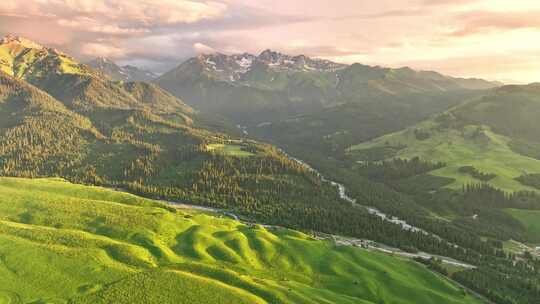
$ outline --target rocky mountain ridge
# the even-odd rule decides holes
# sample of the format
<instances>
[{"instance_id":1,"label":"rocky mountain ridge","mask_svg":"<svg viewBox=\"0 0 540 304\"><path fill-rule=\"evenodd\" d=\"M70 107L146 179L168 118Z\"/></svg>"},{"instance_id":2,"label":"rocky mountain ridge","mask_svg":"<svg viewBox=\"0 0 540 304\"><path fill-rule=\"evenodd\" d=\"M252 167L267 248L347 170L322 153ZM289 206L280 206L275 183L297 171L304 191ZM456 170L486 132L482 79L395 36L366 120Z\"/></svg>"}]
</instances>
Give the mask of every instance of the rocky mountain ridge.
<instances>
[{"instance_id":1,"label":"rocky mountain ridge","mask_svg":"<svg viewBox=\"0 0 540 304\"><path fill-rule=\"evenodd\" d=\"M110 77L111 79L119 81L151 81L159 76L158 75L150 71L145 70L131 65L120 66L110 59L102 57L98 57L86 63L86 64Z\"/></svg>"}]
</instances>

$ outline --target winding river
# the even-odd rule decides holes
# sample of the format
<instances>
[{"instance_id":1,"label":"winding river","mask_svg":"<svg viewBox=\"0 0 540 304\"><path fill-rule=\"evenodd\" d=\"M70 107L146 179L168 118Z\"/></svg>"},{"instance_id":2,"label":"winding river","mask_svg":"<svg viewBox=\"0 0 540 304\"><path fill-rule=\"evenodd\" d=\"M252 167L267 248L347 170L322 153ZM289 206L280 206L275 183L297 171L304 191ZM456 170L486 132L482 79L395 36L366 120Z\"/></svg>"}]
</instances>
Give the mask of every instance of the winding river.
<instances>
[{"instance_id":1,"label":"winding river","mask_svg":"<svg viewBox=\"0 0 540 304\"><path fill-rule=\"evenodd\" d=\"M346 187L342 184L335 181L329 180L323 176L320 172L308 164L303 161L288 154L287 152L280 148L277 149L282 153L292 160L300 164L315 174L324 182L330 183L333 186L338 188L338 192L340 199L344 200L354 205L365 209L371 214L379 217L385 221L395 224L400 225L403 230L415 232L420 232L427 235L431 234L426 231L422 229L409 224L405 221L398 218L394 216L390 216L375 208L358 204L356 200L348 195Z\"/></svg>"}]
</instances>

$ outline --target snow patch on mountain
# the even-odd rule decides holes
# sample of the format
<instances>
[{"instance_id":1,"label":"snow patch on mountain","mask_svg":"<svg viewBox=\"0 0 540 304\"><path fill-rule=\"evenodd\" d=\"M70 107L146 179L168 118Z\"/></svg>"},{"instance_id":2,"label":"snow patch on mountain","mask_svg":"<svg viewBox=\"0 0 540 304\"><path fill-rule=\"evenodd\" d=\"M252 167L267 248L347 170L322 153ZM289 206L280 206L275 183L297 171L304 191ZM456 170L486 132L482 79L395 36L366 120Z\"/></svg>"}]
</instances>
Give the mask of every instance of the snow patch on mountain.
<instances>
[{"instance_id":1,"label":"snow patch on mountain","mask_svg":"<svg viewBox=\"0 0 540 304\"><path fill-rule=\"evenodd\" d=\"M207 54L200 54L197 58L188 60L185 64L198 64L202 66L205 71L209 72L214 77L223 81L234 82L241 80L244 75L252 70L256 67L265 66L275 71L284 72L333 72L345 68L346 65L320 59L312 58L302 55L296 56L292 56L269 50L265 50L257 56L248 53L228 55L219 53Z\"/></svg>"}]
</instances>

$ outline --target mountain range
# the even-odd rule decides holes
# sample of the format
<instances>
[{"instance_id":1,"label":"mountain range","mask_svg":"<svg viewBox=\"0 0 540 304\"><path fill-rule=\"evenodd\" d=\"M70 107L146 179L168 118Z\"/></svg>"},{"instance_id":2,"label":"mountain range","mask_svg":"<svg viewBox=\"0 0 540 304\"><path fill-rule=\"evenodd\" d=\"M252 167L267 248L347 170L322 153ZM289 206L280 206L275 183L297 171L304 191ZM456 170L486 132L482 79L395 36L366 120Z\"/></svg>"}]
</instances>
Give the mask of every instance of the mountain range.
<instances>
[{"instance_id":1,"label":"mountain range","mask_svg":"<svg viewBox=\"0 0 540 304\"><path fill-rule=\"evenodd\" d=\"M376 99L390 99L403 95L426 94L438 94L453 91L475 90L491 88L499 84L476 79L462 79L449 77L433 72L418 72L408 68L395 69L367 66L359 64L345 65L319 59L313 59L302 55L291 56L268 50L257 56L249 54L230 55L216 54L202 55L188 60L176 68L157 78L156 83L200 110L224 115L243 125L256 125L263 122L273 122L298 114L313 113L347 103L361 103Z\"/></svg>"},{"instance_id":2,"label":"mountain range","mask_svg":"<svg viewBox=\"0 0 540 304\"><path fill-rule=\"evenodd\" d=\"M55 261L53 273L61 268L58 256L65 252L66 235L84 235L83 250L95 256L82 255L89 261L108 261L89 271L100 284L89 286L70 281L70 297L90 299L128 290L139 280L100 280L97 269L111 266L146 277L150 281L186 265L198 265L197 280L218 279L226 286L243 289L270 302L295 302L315 303L321 299L344 299L369 303L391 302L408 295L390 292L380 286L407 285L405 278L414 277L414 297L405 300L414 304L419 286L431 286L428 297L450 303L475 302L464 288L469 288L496 303L536 303L540 298L538 276L540 264L531 248L540 244L538 222L540 211L540 136L535 123L540 114L540 85L508 86L479 79L463 79L407 68L396 69L358 64L346 65L304 56L291 56L268 50L258 55L198 55L152 81L141 81L127 69L102 58L85 65L65 53L20 37L8 36L0 41L0 176L57 179L30 181L15 179L0 179L0 197L13 199L16 207L3 207L0 238L15 239L24 252L35 252L43 240L20 240L23 229L36 231L62 252L47 256ZM373 266L379 261L350 253L334 235L373 241L421 257L424 252L456 262L450 266L437 259L410 261L412 268L396 263L404 273ZM74 186L58 179L118 189L150 198L216 208L222 213L242 220L203 219L151 201L106 190ZM372 283L359 283L346 269L363 273L366 267L375 271ZM303 230L306 234L271 233L252 223ZM14 274L2 265L16 258L11 247L0 255L0 270ZM320 295L302 295L307 285L321 289ZM31 205L40 194L51 198L46 203ZM447 277L436 281L425 269L438 272ZM17 184L37 191L33 196L17 189ZM330 257L340 258L340 264L319 264ZM335 242L310 243L329 234ZM54 182L53 192L41 187ZM288 281L289 290L275 287ZM463 286L447 285L447 278ZM276 272L275 264L288 272ZM61 213L52 215L48 207Z\"/></svg>"},{"instance_id":3,"label":"mountain range","mask_svg":"<svg viewBox=\"0 0 540 304\"><path fill-rule=\"evenodd\" d=\"M103 57L99 57L85 63L87 65L111 78L112 80L129 82L132 81L144 81L149 82L157 78L158 75L150 71L144 70L134 66L130 65L120 66L111 60Z\"/></svg>"},{"instance_id":4,"label":"mountain range","mask_svg":"<svg viewBox=\"0 0 540 304\"><path fill-rule=\"evenodd\" d=\"M310 156L316 154L323 158L338 154L350 145L403 128L460 103L464 100L483 94L484 90L496 87L501 84L477 79L452 78L435 72L415 71L409 68L394 69L357 64L345 65L303 56L291 56L267 50L257 56L248 54L232 55L215 54L203 55L190 59L155 80L157 84L202 112L224 116L234 123L249 129L248 133L295 150L294 143L302 143Z\"/></svg>"},{"instance_id":5,"label":"mountain range","mask_svg":"<svg viewBox=\"0 0 540 304\"><path fill-rule=\"evenodd\" d=\"M314 222L321 221L330 210L326 206L336 204L340 212L347 212L348 206L341 203L332 185L322 183L315 174L273 146L252 140L239 138L216 130L231 129L219 120L209 119L153 83L115 81L61 53L45 48L21 38L9 38L0 45L0 53L10 65L0 76L1 91L0 116L0 174L5 176L32 177L60 176L74 182L87 183L125 189L150 197L208 205L227 209L271 223L287 224L292 227L315 228ZM366 218L364 225L371 221L382 229L376 218L361 210L357 210L358 216ZM300 217L308 217L311 212L315 216L309 221L294 221ZM308 206L313 210L305 213Z\"/></svg>"}]
</instances>

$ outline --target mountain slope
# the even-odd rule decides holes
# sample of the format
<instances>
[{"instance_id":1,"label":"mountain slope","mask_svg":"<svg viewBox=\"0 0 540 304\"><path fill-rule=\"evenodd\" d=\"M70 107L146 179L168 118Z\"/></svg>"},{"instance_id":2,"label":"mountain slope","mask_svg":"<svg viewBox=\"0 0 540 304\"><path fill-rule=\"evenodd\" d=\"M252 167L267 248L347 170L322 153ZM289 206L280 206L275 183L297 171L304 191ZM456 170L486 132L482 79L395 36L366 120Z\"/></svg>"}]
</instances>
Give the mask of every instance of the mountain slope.
<instances>
[{"instance_id":1,"label":"mountain slope","mask_svg":"<svg viewBox=\"0 0 540 304\"><path fill-rule=\"evenodd\" d=\"M36 83L54 74L92 75L94 72L87 67L78 63L71 57L57 50L44 47L34 42L21 37L7 36L0 41L0 69L6 73L12 76Z\"/></svg>"},{"instance_id":2,"label":"mountain slope","mask_svg":"<svg viewBox=\"0 0 540 304\"><path fill-rule=\"evenodd\" d=\"M182 98L197 109L207 112L220 114L230 118L242 125L248 124L255 125L262 122L286 117L293 114L309 112L315 109L319 109L328 102L335 92L333 87L337 81L335 72L346 66L327 61L309 58L304 56L289 56L267 50L258 56L247 54L241 54L228 56L221 54L201 55L189 60L157 79L155 82L178 97Z\"/></svg>"},{"instance_id":3,"label":"mountain slope","mask_svg":"<svg viewBox=\"0 0 540 304\"><path fill-rule=\"evenodd\" d=\"M44 92L22 81L15 79L0 71L0 156L0 171L4 174L18 171L23 175L43 175L75 169L81 156L85 155L85 146L90 142L96 140L102 136L93 126L89 119L69 111L63 104Z\"/></svg>"},{"instance_id":4,"label":"mountain slope","mask_svg":"<svg viewBox=\"0 0 540 304\"><path fill-rule=\"evenodd\" d=\"M399 130L460 103L464 100L476 97L499 84L477 79L464 79L445 76L435 72L413 70L409 68L394 69L355 64L349 66L303 56L291 56L267 50L257 56L249 54L227 55L220 54L202 55L189 60L157 79L156 83L204 113L217 113L231 119L234 123L247 128L249 134L285 147L305 160L315 155L319 160L343 155L344 149L356 143Z\"/></svg>"},{"instance_id":5,"label":"mountain slope","mask_svg":"<svg viewBox=\"0 0 540 304\"><path fill-rule=\"evenodd\" d=\"M13 302L46 301L78 303L324 303L433 303L480 303L460 288L413 262L350 247L338 247L327 241L318 241L302 233L281 228L266 228L256 225L247 225L233 220L188 209L177 209L131 195L98 188L75 185L56 179L41 179L33 180L0 178L0 267L1 299Z\"/></svg>"},{"instance_id":6,"label":"mountain slope","mask_svg":"<svg viewBox=\"0 0 540 304\"><path fill-rule=\"evenodd\" d=\"M446 113L397 133L391 134L351 147L348 151L359 160L365 161L364 157L369 151L382 150L393 151L387 157L411 158L416 156L433 162L444 162L446 166L431 173L435 175L454 178L455 182L451 186L459 189L463 184L486 182L498 188L511 191L518 190L535 190L515 179L525 174L540 174L540 150L535 149L540 146L540 135L537 130L535 121L540 113L540 91L537 84L525 86L508 86L497 89L490 94L459 106ZM470 172L463 167L473 166L478 172ZM386 158L381 153L381 159Z\"/></svg>"},{"instance_id":7,"label":"mountain slope","mask_svg":"<svg viewBox=\"0 0 540 304\"><path fill-rule=\"evenodd\" d=\"M151 85L123 83L110 80L100 72L92 69L86 65L78 63L75 59L57 50L47 48L36 43L20 37L7 36L0 41L0 68L9 75L28 82L45 91L64 103L67 107L78 112L90 112L100 108L143 108L160 111L166 110L189 114L193 111L181 101L171 96L156 86ZM156 104L156 99L163 100Z\"/></svg>"},{"instance_id":8,"label":"mountain slope","mask_svg":"<svg viewBox=\"0 0 540 304\"><path fill-rule=\"evenodd\" d=\"M416 71L407 67L396 69L378 67L374 67L358 64L353 64L343 71L340 76L339 90L343 93L346 98L357 98L361 96L368 97L376 97L382 95L393 95L450 91L471 90L480 90L492 88L497 84L478 79L466 79L449 77L432 71Z\"/></svg>"},{"instance_id":9,"label":"mountain slope","mask_svg":"<svg viewBox=\"0 0 540 304\"><path fill-rule=\"evenodd\" d=\"M145 82L126 82L122 84L122 88L132 96L140 104L147 106L152 109L164 113L171 113L179 115L183 114L187 116L195 113L193 109L169 93L154 84Z\"/></svg>"},{"instance_id":10,"label":"mountain slope","mask_svg":"<svg viewBox=\"0 0 540 304\"><path fill-rule=\"evenodd\" d=\"M128 65L124 66L119 66L112 61L106 58L99 57L86 63L87 65L109 77L113 80L120 81L145 81L149 82L157 78L158 76L152 72L143 70L133 66Z\"/></svg>"},{"instance_id":11,"label":"mountain slope","mask_svg":"<svg viewBox=\"0 0 540 304\"><path fill-rule=\"evenodd\" d=\"M531 84L524 86L506 86L497 90L492 94L459 108L456 112L457 116L464 120L474 123L486 125L490 127L496 132L514 139L511 143L512 148L521 153L535 158L540 159L540 134L536 126L537 120L540 115L540 84Z\"/></svg>"},{"instance_id":12,"label":"mountain slope","mask_svg":"<svg viewBox=\"0 0 540 304\"><path fill-rule=\"evenodd\" d=\"M493 238L508 244L518 240L535 248L540 240L537 236L540 205L540 158L536 120L540 107L540 92L537 84L522 86L507 86L496 89L482 97L472 100L398 132L388 134L350 147L346 155L351 172L385 184L389 188L409 196L417 203L430 210L432 216L461 227L485 238ZM518 252L535 255L536 251L522 246ZM472 277L470 283L476 284L481 280Z\"/></svg>"},{"instance_id":13,"label":"mountain slope","mask_svg":"<svg viewBox=\"0 0 540 304\"><path fill-rule=\"evenodd\" d=\"M374 140L351 147L348 152L355 158L361 161L366 161L365 156L372 151L393 151L386 156L410 159L416 157L433 162L444 162L445 167L429 172L434 175L451 178L455 180L450 186L456 189L461 189L463 185L474 183L488 183L498 188L509 191L524 190L533 190L533 188L523 185L515 179L525 173L540 173L540 161L520 154L513 151L510 146L511 139L502 135L495 133L490 129L481 125L467 125L457 128L446 128L436 120L431 120L426 122L418 124L403 131L383 136ZM477 175L464 168L471 165L477 171L488 176ZM384 152L379 155L384 158Z\"/></svg>"},{"instance_id":14,"label":"mountain slope","mask_svg":"<svg viewBox=\"0 0 540 304\"><path fill-rule=\"evenodd\" d=\"M490 88L497 85L483 80L450 78L434 72L418 72L407 68L393 69L374 67L357 64L349 66L303 56L291 56L267 50L257 56L249 54L227 55L219 54L201 55L189 60L157 79L156 83L187 102L199 110L223 114L233 119L239 124L253 126L263 122L273 122L299 114L308 114L328 107L350 102L362 103L373 98L386 99L406 94L415 94L426 93L433 94L452 91L475 90Z\"/></svg>"},{"instance_id":15,"label":"mountain slope","mask_svg":"<svg viewBox=\"0 0 540 304\"><path fill-rule=\"evenodd\" d=\"M219 150L214 151L206 148L212 144L219 144L249 151L254 163L267 160L269 165L283 162L283 156L276 153L272 148L258 144L231 140L227 136L192 127L193 120L188 114L184 115L175 108L177 99L148 84L127 85L127 90L135 93L129 97L140 106L132 108L93 108L89 116L77 114L48 94L25 82L5 74L0 76L2 103L0 110L2 139L4 143L2 149L3 175L37 176L60 175L77 180L110 184L122 181L135 187L143 176L147 185L151 185L150 178L159 184L173 182L178 186L188 188L199 179L197 170L205 170L206 166L217 165L221 162ZM275 169L265 168L271 176L273 170L302 175L301 170L290 161L285 165L280 165ZM154 88L152 98L139 94L138 86ZM161 107L165 109L173 107L161 117L154 109ZM152 112L145 108L143 100L152 103ZM205 195L210 195L202 189L188 189ZM177 195L184 198L187 193L180 190ZM187 114L193 110L185 108ZM236 163L225 167L234 167ZM157 191L149 188L150 192Z\"/></svg>"}]
</instances>

